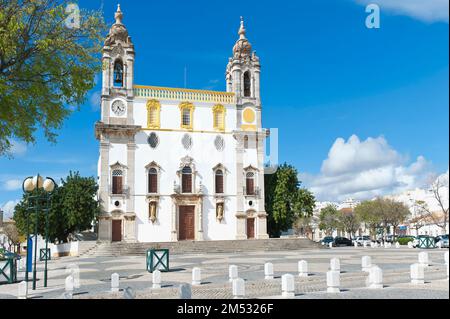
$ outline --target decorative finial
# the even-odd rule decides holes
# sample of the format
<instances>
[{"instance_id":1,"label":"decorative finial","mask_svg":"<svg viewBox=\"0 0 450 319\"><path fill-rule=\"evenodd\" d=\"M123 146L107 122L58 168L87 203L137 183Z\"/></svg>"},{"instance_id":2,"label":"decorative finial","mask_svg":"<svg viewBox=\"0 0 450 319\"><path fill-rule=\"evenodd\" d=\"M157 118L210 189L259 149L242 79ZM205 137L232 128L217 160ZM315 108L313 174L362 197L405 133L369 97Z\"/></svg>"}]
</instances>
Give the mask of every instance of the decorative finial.
<instances>
[{"instance_id":1,"label":"decorative finial","mask_svg":"<svg viewBox=\"0 0 450 319\"><path fill-rule=\"evenodd\" d=\"M241 15L240 19L241 19L240 25L241 23L240 28L238 34L240 35L240 39L245 39L246 30L244 24L244 19Z\"/></svg>"},{"instance_id":2,"label":"decorative finial","mask_svg":"<svg viewBox=\"0 0 450 319\"><path fill-rule=\"evenodd\" d=\"M117 10L115 14L116 24L122 24L123 14L121 10L120 4L118 4L118 6Z\"/></svg>"}]
</instances>

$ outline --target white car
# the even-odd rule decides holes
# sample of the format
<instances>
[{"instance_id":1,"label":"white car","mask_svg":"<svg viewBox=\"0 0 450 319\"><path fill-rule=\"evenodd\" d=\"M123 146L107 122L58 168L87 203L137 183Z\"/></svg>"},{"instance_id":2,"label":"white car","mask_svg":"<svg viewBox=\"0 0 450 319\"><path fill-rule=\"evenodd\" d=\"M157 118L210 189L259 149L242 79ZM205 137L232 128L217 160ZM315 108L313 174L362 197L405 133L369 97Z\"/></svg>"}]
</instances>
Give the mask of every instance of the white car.
<instances>
[{"instance_id":1,"label":"white car","mask_svg":"<svg viewBox=\"0 0 450 319\"><path fill-rule=\"evenodd\" d=\"M368 247L371 243L371 241L370 236L359 236L355 238L353 242L355 242L359 245L357 246L364 246L364 244L365 242Z\"/></svg>"}]
</instances>

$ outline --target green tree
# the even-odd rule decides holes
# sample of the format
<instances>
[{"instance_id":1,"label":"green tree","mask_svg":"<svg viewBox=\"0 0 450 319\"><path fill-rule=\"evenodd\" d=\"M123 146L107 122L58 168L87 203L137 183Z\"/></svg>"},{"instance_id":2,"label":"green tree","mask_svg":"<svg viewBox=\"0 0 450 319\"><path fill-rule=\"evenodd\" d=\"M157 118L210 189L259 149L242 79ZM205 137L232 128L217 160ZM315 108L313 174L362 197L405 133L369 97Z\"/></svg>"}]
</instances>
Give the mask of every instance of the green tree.
<instances>
[{"instance_id":1,"label":"green tree","mask_svg":"<svg viewBox=\"0 0 450 319\"><path fill-rule=\"evenodd\" d=\"M350 239L352 239L352 237L358 230L361 224L357 214L353 211L352 211L340 210L342 211L338 211L337 220L338 228L339 228L350 235Z\"/></svg>"},{"instance_id":2,"label":"green tree","mask_svg":"<svg viewBox=\"0 0 450 319\"><path fill-rule=\"evenodd\" d=\"M265 176L265 208L268 215L268 232L271 237L279 237L281 232L289 230L293 225L296 220L300 217L311 216L315 205L315 198L311 192L301 187L301 183L298 179L298 172L292 165L284 164L279 167L275 174Z\"/></svg>"},{"instance_id":3,"label":"green tree","mask_svg":"<svg viewBox=\"0 0 450 319\"><path fill-rule=\"evenodd\" d=\"M0 155L9 154L13 137L28 143L34 143L36 130L41 128L47 139L52 142L56 141L56 131L62 126L64 119L69 116L74 106L79 107L85 99L87 92L95 86L95 74L101 70L100 53L103 35L106 28L101 11L79 10L79 26L66 23L71 20L70 13L66 13L67 5L76 1L70 0L0 0Z\"/></svg>"},{"instance_id":4,"label":"green tree","mask_svg":"<svg viewBox=\"0 0 450 319\"><path fill-rule=\"evenodd\" d=\"M99 202L95 199L98 189L95 177L88 178L82 177L77 173L70 173L66 180L62 180L61 186L56 189L51 198L48 217L49 225L49 237L50 241L56 243L67 242L69 235L86 230L91 228L100 211ZM21 234L26 234L27 214L28 200L25 194L23 200L16 206L13 219L15 220L17 227ZM45 236L45 215L41 212L39 215L38 234ZM28 211L29 217L29 233L34 233L36 216L34 210ZM36 190L34 195L38 194L43 190Z\"/></svg>"},{"instance_id":5,"label":"green tree","mask_svg":"<svg viewBox=\"0 0 450 319\"><path fill-rule=\"evenodd\" d=\"M376 239L377 231L382 225L381 215L378 209L378 204L374 201L363 201L354 209L355 213L359 220L364 223L369 230L371 235L374 240Z\"/></svg>"},{"instance_id":6,"label":"green tree","mask_svg":"<svg viewBox=\"0 0 450 319\"><path fill-rule=\"evenodd\" d=\"M338 221L339 213L337 209L334 205L328 205L320 211L319 218L319 229L325 231L327 235L331 235L332 234L334 230L338 229L339 225L339 219Z\"/></svg>"}]
</instances>

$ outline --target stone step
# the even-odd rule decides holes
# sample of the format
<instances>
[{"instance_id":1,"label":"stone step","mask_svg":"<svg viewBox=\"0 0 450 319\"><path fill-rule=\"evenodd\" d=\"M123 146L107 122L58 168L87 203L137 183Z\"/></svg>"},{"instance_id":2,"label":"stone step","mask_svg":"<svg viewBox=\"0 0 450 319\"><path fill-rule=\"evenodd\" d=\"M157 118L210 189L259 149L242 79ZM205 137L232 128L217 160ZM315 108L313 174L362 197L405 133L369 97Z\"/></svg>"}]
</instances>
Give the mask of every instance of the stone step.
<instances>
[{"instance_id":1,"label":"stone step","mask_svg":"<svg viewBox=\"0 0 450 319\"><path fill-rule=\"evenodd\" d=\"M171 254L186 253L235 253L245 251L271 251L294 250L316 248L321 248L322 246L316 243L306 239L272 239L268 240L255 240L233 241L212 241L190 242L150 243L99 243L92 249L87 252L84 256L144 256L149 249L169 249Z\"/></svg>"}]
</instances>

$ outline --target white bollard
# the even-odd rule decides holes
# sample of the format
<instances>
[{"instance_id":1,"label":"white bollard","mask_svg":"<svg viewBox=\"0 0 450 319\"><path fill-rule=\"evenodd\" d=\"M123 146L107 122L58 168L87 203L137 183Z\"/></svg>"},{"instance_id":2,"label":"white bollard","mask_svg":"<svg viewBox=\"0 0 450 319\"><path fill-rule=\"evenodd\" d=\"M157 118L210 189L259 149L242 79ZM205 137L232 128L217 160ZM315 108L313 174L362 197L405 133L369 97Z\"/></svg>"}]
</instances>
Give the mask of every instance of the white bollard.
<instances>
[{"instance_id":1,"label":"white bollard","mask_svg":"<svg viewBox=\"0 0 450 319\"><path fill-rule=\"evenodd\" d=\"M418 257L419 263L426 267L430 266L429 265L429 256L427 252L420 252Z\"/></svg>"},{"instance_id":2,"label":"white bollard","mask_svg":"<svg viewBox=\"0 0 450 319\"><path fill-rule=\"evenodd\" d=\"M229 281L232 282L234 281L232 280L238 279L238 267L236 265L232 265L230 266L229 267Z\"/></svg>"},{"instance_id":3,"label":"white bollard","mask_svg":"<svg viewBox=\"0 0 450 319\"><path fill-rule=\"evenodd\" d=\"M362 259L362 271L367 272L369 272L371 267L372 267L372 261L370 256L363 256Z\"/></svg>"},{"instance_id":4,"label":"white bollard","mask_svg":"<svg viewBox=\"0 0 450 319\"><path fill-rule=\"evenodd\" d=\"M298 262L298 269L299 277L308 277L308 265L307 261L303 260Z\"/></svg>"},{"instance_id":5,"label":"white bollard","mask_svg":"<svg viewBox=\"0 0 450 319\"><path fill-rule=\"evenodd\" d=\"M72 276L74 281L74 287L75 289L79 289L80 287L80 275L79 266L75 264L69 264L66 268L65 273L70 276Z\"/></svg>"},{"instance_id":6,"label":"white bollard","mask_svg":"<svg viewBox=\"0 0 450 319\"><path fill-rule=\"evenodd\" d=\"M197 286L201 285L201 269L197 267L194 267L192 271L192 286Z\"/></svg>"},{"instance_id":7,"label":"white bollard","mask_svg":"<svg viewBox=\"0 0 450 319\"><path fill-rule=\"evenodd\" d=\"M424 266L420 264L417 263L410 266L411 279L411 283L414 284L423 284L425 283L424 276Z\"/></svg>"},{"instance_id":8,"label":"white bollard","mask_svg":"<svg viewBox=\"0 0 450 319\"><path fill-rule=\"evenodd\" d=\"M159 270L155 270L152 275L153 278L152 279L153 284L152 287L154 289L160 289L161 287L161 272Z\"/></svg>"},{"instance_id":9,"label":"white bollard","mask_svg":"<svg viewBox=\"0 0 450 319\"><path fill-rule=\"evenodd\" d=\"M369 288L372 289L382 289L383 287L383 276L382 269L379 267L375 265L371 267L369 274L369 284L370 284Z\"/></svg>"},{"instance_id":10,"label":"white bollard","mask_svg":"<svg viewBox=\"0 0 450 319\"><path fill-rule=\"evenodd\" d=\"M264 266L265 280L273 280L274 278L274 268L272 263L266 263Z\"/></svg>"},{"instance_id":11,"label":"white bollard","mask_svg":"<svg viewBox=\"0 0 450 319\"><path fill-rule=\"evenodd\" d=\"M119 291L120 279L120 278L119 274L115 273L114 272L111 276L111 292L117 292Z\"/></svg>"},{"instance_id":12,"label":"white bollard","mask_svg":"<svg viewBox=\"0 0 450 319\"><path fill-rule=\"evenodd\" d=\"M333 248L333 243L331 241L329 244L329 248Z\"/></svg>"},{"instance_id":13,"label":"white bollard","mask_svg":"<svg viewBox=\"0 0 450 319\"><path fill-rule=\"evenodd\" d=\"M74 279L74 287L75 289L79 289L80 287L80 272L79 267L78 265L74 265L72 268L72 275Z\"/></svg>"},{"instance_id":14,"label":"white bollard","mask_svg":"<svg viewBox=\"0 0 450 319\"><path fill-rule=\"evenodd\" d=\"M340 264L340 260L337 258L332 258L330 261L330 270L332 271L336 271L340 272L341 269Z\"/></svg>"},{"instance_id":15,"label":"white bollard","mask_svg":"<svg viewBox=\"0 0 450 319\"><path fill-rule=\"evenodd\" d=\"M367 247L367 243L365 240L363 243L363 247L366 248Z\"/></svg>"},{"instance_id":16,"label":"white bollard","mask_svg":"<svg viewBox=\"0 0 450 319\"><path fill-rule=\"evenodd\" d=\"M408 247L409 249L413 249L414 247L413 248L413 243L412 242L408 242Z\"/></svg>"},{"instance_id":17,"label":"white bollard","mask_svg":"<svg viewBox=\"0 0 450 319\"><path fill-rule=\"evenodd\" d=\"M232 284L233 298L236 299L241 299L245 297L245 281L241 278L235 278L237 279L233 279Z\"/></svg>"},{"instance_id":18,"label":"white bollard","mask_svg":"<svg viewBox=\"0 0 450 319\"><path fill-rule=\"evenodd\" d=\"M385 250L386 249L389 248L389 243L385 242L384 245Z\"/></svg>"},{"instance_id":19,"label":"white bollard","mask_svg":"<svg viewBox=\"0 0 450 319\"><path fill-rule=\"evenodd\" d=\"M24 282L20 282L18 286L18 299L27 299L27 282L23 281Z\"/></svg>"},{"instance_id":20,"label":"white bollard","mask_svg":"<svg viewBox=\"0 0 450 319\"><path fill-rule=\"evenodd\" d=\"M71 294L69 295L73 294L74 286L74 280L72 276L67 276L65 280L65 289L66 293Z\"/></svg>"},{"instance_id":21,"label":"white bollard","mask_svg":"<svg viewBox=\"0 0 450 319\"><path fill-rule=\"evenodd\" d=\"M355 240L354 245L355 246L353 247L358 248L358 244Z\"/></svg>"},{"instance_id":22,"label":"white bollard","mask_svg":"<svg viewBox=\"0 0 450 319\"><path fill-rule=\"evenodd\" d=\"M440 240L437 244L437 248L440 249L442 249L442 243Z\"/></svg>"},{"instance_id":23,"label":"white bollard","mask_svg":"<svg viewBox=\"0 0 450 319\"><path fill-rule=\"evenodd\" d=\"M397 250L398 249L401 247L401 246L399 242L396 242L395 246Z\"/></svg>"},{"instance_id":24,"label":"white bollard","mask_svg":"<svg viewBox=\"0 0 450 319\"><path fill-rule=\"evenodd\" d=\"M294 276L290 274L286 274L282 276L282 294L283 298L294 298L295 296L295 287Z\"/></svg>"},{"instance_id":25,"label":"white bollard","mask_svg":"<svg viewBox=\"0 0 450 319\"><path fill-rule=\"evenodd\" d=\"M447 264L448 266L449 262L449 252L447 251L444 255L445 264Z\"/></svg>"},{"instance_id":26,"label":"white bollard","mask_svg":"<svg viewBox=\"0 0 450 319\"><path fill-rule=\"evenodd\" d=\"M328 271L327 274L327 293L339 293L340 291L340 273L337 271Z\"/></svg>"}]
</instances>

